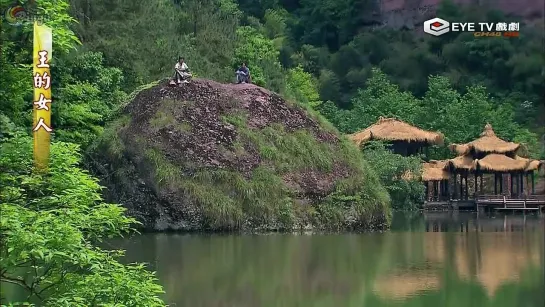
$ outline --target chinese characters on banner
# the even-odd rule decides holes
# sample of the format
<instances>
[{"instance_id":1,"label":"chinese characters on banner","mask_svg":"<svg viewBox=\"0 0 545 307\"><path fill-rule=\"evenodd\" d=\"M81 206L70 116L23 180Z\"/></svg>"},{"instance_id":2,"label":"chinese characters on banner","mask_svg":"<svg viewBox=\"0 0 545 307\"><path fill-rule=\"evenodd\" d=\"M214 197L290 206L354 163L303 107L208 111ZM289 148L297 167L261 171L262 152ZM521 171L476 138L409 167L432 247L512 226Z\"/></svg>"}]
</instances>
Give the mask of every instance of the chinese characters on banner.
<instances>
[{"instance_id":1,"label":"chinese characters on banner","mask_svg":"<svg viewBox=\"0 0 545 307\"><path fill-rule=\"evenodd\" d=\"M52 132L51 121L51 101L52 103L50 66L52 55L52 30L48 27L34 22L33 57L33 85L34 89L33 110L33 126L32 128L34 140L34 161L37 168L42 170L47 169L50 151L50 133Z\"/></svg>"}]
</instances>

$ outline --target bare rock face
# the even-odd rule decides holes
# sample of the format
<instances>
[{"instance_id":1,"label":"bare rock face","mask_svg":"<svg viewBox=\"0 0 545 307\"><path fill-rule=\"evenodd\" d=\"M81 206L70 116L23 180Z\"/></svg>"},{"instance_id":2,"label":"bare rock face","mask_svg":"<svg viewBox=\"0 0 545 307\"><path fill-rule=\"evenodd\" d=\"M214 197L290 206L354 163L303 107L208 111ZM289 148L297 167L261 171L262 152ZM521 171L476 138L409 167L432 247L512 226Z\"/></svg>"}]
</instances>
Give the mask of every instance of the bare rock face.
<instances>
[{"instance_id":1,"label":"bare rock face","mask_svg":"<svg viewBox=\"0 0 545 307\"><path fill-rule=\"evenodd\" d=\"M171 87L165 82L139 92L91 149L88 156L90 167L106 187L106 199L126 205L130 215L137 217L146 228L158 230L231 230L235 229L264 230L306 228L366 229L387 227L389 220L388 196L373 172L369 170L358 149L332 129L321 119L294 103L286 101L276 94L251 84L223 84L208 80L197 80L180 87Z\"/></svg>"},{"instance_id":2,"label":"bare rock face","mask_svg":"<svg viewBox=\"0 0 545 307\"><path fill-rule=\"evenodd\" d=\"M435 13L438 6L442 0L379 0L381 16L382 26L394 28L398 29L403 28L413 29L421 25L423 21L435 17ZM453 0L454 3L462 5L474 5L485 6L502 11L509 15L513 15L522 17L530 22L536 19L544 19L545 9L543 0Z\"/></svg>"}]
</instances>

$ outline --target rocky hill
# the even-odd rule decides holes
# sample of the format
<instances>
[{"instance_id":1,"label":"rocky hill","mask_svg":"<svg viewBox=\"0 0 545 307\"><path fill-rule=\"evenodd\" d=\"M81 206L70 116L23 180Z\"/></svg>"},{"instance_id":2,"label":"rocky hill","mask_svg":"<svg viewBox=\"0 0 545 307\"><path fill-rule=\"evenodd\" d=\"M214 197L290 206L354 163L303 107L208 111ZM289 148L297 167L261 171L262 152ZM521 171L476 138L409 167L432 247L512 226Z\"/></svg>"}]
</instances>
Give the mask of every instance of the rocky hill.
<instances>
[{"instance_id":1,"label":"rocky hill","mask_svg":"<svg viewBox=\"0 0 545 307\"><path fill-rule=\"evenodd\" d=\"M223 84L207 80L196 80L183 87L169 87L166 81L140 91L89 150L87 158L90 167L102 180L107 189L105 193L108 200L121 203L149 229L162 230L266 230L304 228L366 229L387 227L389 220L389 197L354 145L339 136L336 130L318 116L296 104L286 101L276 94L254 85Z\"/></svg>"}]
</instances>

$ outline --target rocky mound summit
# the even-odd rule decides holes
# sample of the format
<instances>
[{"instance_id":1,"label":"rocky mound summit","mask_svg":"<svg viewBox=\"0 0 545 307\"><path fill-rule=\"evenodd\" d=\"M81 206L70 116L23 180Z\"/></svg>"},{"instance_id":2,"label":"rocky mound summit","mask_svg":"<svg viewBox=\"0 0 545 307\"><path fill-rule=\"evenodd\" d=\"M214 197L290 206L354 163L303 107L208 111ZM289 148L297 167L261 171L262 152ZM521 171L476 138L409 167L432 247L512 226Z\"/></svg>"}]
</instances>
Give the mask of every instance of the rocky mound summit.
<instances>
[{"instance_id":1,"label":"rocky mound summit","mask_svg":"<svg viewBox=\"0 0 545 307\"><path fill-rule=\"evenodd\" d=\"M166 81L138 92L90 149L87 155L90 167L102 180L107 200L120 203L128 208L128 213L141 221L145 228L157 230L264 230L305 228L322 229L365 229L386 227L389 221L388 196L355 147L343 138L325 120L295 103L286 101L276 94L251 84L234 85L198 79L182 87L169 87Z\"/></svg>"}]
</instances>

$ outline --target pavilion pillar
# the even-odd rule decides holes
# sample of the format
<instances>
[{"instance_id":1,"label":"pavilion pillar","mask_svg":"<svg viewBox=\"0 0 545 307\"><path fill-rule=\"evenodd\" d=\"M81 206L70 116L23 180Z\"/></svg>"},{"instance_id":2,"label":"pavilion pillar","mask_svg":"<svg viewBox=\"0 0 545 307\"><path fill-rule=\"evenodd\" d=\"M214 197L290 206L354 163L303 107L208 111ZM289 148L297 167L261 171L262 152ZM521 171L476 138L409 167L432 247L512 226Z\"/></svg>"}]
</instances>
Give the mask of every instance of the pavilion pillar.
<instances>
[{"instance_id":1,"label":"pavilion pillar","mask_svg":"<svg viewBox=\"0 0 545 307\"><path fill-rule=\"evenodd\" d=\"M465 174L461 174L461 199L465 199Z\"/></svg>"},{"instance_id":2,"label":"pavilion pillar","mask_svg":"<svg viewBox=\"0 0 545 307\"><path fill-rule=\"evenodd\" d=\"M519 194L522 195L524 194L524 174L522 171L519 176L520 184L520 189Z\"/></svg>"},{"instance_id":3,"label":"pavilion pillar","mask_svg":"<svg viewBox=\"0 0 545 307\"><path fill-rule=\"evenodd\" d=\"M425 188L425 200L428 201L429 199L429 182L427 181L424 182Z\"/></svg>"},{"instance_id":4,"label":"pavilion pillar","mask_svg":"<svg viewBox=\"0 0 545 307\"><path fill-rule=\"evenodd\" d=\"M433 194L434 200L438 200L439 190L438 182L439 183L436 179L434 182L433 180Z\"/></svg>"},{"instance_id":5,"label":"pavilion pillar","mask_svg":"<svg viewBox=\"0 0 545 307\"><path fill-rule=\"evenodd\" d=\"M520 182L520 175L517 173L515 173L515 182L516 186L517 196L520 196L521 192L520 187L521 187Z\"/></svg>"},{"instance_id":6,"label":"pavilion pillar","mask_svg":"<svg viewBox=\"0 0 545 307\"><path fill-rule=\"evenodd\" d=\"M483 175L485 174L481 173L480 178L480 187L479 189L481 194L485 194L483 192Z\"/></svg>"},{"instance_id":7,"label":"pavilion pillar","mask_svg":"<svg viewBox=\"0 0 545 307\"><path fill-rule=\"evenodd\" d=\"M498 184L497 180L498 182L497 178L498 180L498 174L496 173L494 173L494 195L497 195L498 189L497 184Z\"/></svg>"},{"instance_id":8,"label":"pavilion pillar","mask_svg":"<svg viewBox=\"0 0 545 307\"><path fill-rule=\"evenodd\" d=\"M509 173L510 185L510 193L512 197L514 193L513 188L513 174L511 173Z\"/></svg>"},{"instance_id":9,"label":"pavilion pillar","mask_svg":"<svg viewBox=\"0 0 545 307\"><path fill-rule=\"evenodd\" d=\"M500 194L503 194L503 189L504 177L502 173L500 173L499 175L498 173L499 180L500 178L499 185L499 190Z\"/></svg>"},{"instance_id":10,"label":"pavilion pillar","mask_svg":"<svg viewBox=\"0 0 545 307\"><path fill-rule=\"evenodd\" d=\"M452 195L450 187L451 187L450 183L451 183L450 177L449 175L449 179L445 180L446 186L446 195L445 195L449 200L452 199Z\"/></svg>"},{"instance_id":11,"label":"pavilion pillar","mask_svg":"<svg viewBox=\"0 0 545 307\"><path fill-rule=\"evenodd\" d=\"M478 196L477 195L478 189L478 175L477 170L474 175L474 197Z\"/></svg>"},{"instance_id":12,"label":"pavilion pillar","mask_svg":"<svg viewBox=\"0 0 545 307\"><path fill-rule=\"evenodd\" d=\"M469 193L468 184L468 173L466 173L464 177L465 177L465 198L467 201Z\"/></svg>"},{"instance_id":13,"label":"pavilion pillar","mask_svg":"<svg viewBox=\"0 0 545 307\"><path fill-rule=\"evenodd\" d=\"M459 199L463 199L463 175L464 174L460 173L460 180Z\"/></svg>"},{"instance_id":14,"label":"pavilion pillar","mask_svg":"<svg viewBox=\"0 0 545 307\"><path fill-rule=\"evenodd\" d=\"M534 175L534 171L531 171L531 193L534 194L535 194L535 186Z\"/></svg>"},{"instance_id":15,"label":"pavilion pillar","mask_svg":"<svg viewBox=\"0 0 545 307\"><path fill-rule=\"evenodd\" d=\"M456 195L458 192L458 174L454 173L454 184L452 186L453 190L450 193L450 195L457 199Z\"/></svg>"},{"instance_id":16,"label":"pavilion pillar","mask_svg":"<svg viewBox=\"0 0 545 307\"><path fill-rule=\"evenodd\" d=\"M514 177L514 186L516 193L515 195L518 196L520 193L520 188L519 177L517 173L515 173L513 177Z\"/></svg>"}]
</instances>

